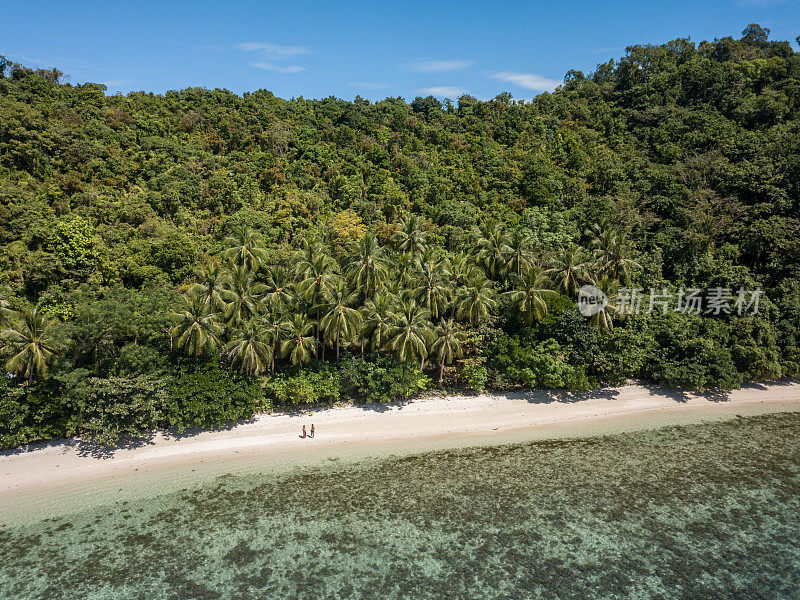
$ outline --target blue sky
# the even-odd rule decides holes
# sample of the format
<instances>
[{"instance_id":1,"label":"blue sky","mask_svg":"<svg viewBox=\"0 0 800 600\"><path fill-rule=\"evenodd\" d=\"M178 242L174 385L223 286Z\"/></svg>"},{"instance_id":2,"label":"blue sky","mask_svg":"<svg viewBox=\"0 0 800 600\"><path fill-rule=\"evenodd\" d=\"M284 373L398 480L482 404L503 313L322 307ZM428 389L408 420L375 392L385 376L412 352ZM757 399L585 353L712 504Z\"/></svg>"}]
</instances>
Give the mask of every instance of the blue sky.
<instances>
[{"instance_id":1,"label":"blue sky","mask_svg":"<svg viewBox=\"0 0 800 600\"><path fill-rule=\"evenodd\" d=\"M597 64L624 54L625 45L662 43L678 37L691 37L694 42L730 35L738 38L745 25L755 22L772 30L771 39L794 40L800 33L800 0L665 1L563 2L485 2L465 0L458 2L261 2L247 1L211 2L80 0L65 2L0 2L0 54L32 67L57 67L69 75L68 82L105 82L110 93L140 90L157 92L194 86L226 88L238 93L265 88L284 98L303 96L307 98L334 96L352 100L356 95L372 99L401 95L408 100L429 94L454 98L464 92L485 99L507 90L517 98L529 98L556 85L570 68L591 72Z\"/></svg>"}]
</instances>

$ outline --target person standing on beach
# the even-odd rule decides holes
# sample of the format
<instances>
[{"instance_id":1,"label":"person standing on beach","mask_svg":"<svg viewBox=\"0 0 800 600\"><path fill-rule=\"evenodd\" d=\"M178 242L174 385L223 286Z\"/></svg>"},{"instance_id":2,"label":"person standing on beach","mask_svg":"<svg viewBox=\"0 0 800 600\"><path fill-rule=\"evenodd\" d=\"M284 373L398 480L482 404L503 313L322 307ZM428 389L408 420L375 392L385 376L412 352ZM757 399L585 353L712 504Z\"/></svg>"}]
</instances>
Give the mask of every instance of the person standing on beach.
<instances>
[{"instance_id":1,"label":"person standing on beach","mask_svg":"<svg viewBox=\"0 0 800 600\"><path fill-rule=\"evenodd\" d=\"M314 424L311 424L310 433L310 437L313 438L314 438L315 432Z\"/></svg>"},{"instance_id":2,"label":"person standing on beach","mask_svg":"<svg viewBox=\"0 0 800 600\"><path fill-rule=\"evenodd\" d=\"M307 437L306 428L304 424L302 427L302 431L301 438L305 439Z\"/></svg>"}]
</instances>

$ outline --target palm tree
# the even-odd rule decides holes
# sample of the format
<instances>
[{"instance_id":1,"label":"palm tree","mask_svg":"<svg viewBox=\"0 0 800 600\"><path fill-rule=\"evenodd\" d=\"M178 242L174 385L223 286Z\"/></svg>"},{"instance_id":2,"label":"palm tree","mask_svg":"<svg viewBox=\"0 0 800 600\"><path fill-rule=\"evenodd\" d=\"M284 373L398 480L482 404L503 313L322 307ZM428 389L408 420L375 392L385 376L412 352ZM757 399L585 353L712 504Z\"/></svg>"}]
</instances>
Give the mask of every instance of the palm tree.
<instances>
[{"instance_id":1,"label":"palm tree","mask_svg":"<svg viewBox=\"0 0 800 600\"><path fill-rule=\"evenodd\" d=\"M481 269L474 264L471 257L462 251L449 256L446 262L445 270L449 285L450 291L450 317L455 319L458 302L460 298L459 289L462 293L469 281L481 277L482 273Z\"/></svg>"},{"instance_id":2,"label":"palm tree","mask_svg":"<svg viewBox=\"0 0 800 600\"><path fill-rule=\"evenodd\" d=\"M415 215L411 215L406 219L399 220L399 229L395 234L395 239L399 250L409 253L414 258L423 253L425 246L426 234L421 230L419 218Z\"/></svg>"},{"instance_id":3,"label":"palm tree","mask_svg":"<svg viewBox=\"0 0 800 600\"><path fill-rule=\"evenodd\" d=\"M466 252L460 252L449 255L446 261L446 271L452 287L456 288L465 284L467 280L476 275L477 268L471 260L471 258Z\"/></svg>"},{"instance_id":4,"label":"palm tree","mask_svg":"<svg viewBox=\"0 0 800 600\"><path fill-rule=\"evenodd\" d=\"M527 230L519 228L513 230L507 241L508 250L506 254L504 267L507 273L515 274L521 277L523 270L533 264L533 238Z\"/></svg>"},{"instance_id":5,"label":"palm tree","mask_svg":"<svg viewBox=\"0 0 800 600\"><path fill-rule=\"evenodd\" d=\"M591 244L594 250L595 259L595 267L598 272L613 279L617 279L624 283L629 283L631 279L630 272L632 268L641 268L640 264L633 260L629 255L632 251L631 244L624 233L602 225L596 224L587 229L586 233L594 237Z\"/></svg>"},{"instance_id":6,"label":"palm tree","mask_svg":"<svg viewBox=\"0 0 800 600\"><path fill-rule=\"evenodd\" d=\"M583 259L582 249L578 247L570 249L565 249L559 252L557 256L551 260L551 267L545 272L555 284L555 289L567 296L574 296L581 284L589 279Z\"/></svg>"},{"instance_id":7,"label":"palm tree","mask_svg":"<svg viewBox=\"0 0 800 600\"><path fill-rule=\"evenodd\" d=\"M309 320L305 314L296 313L291 321L285 322L283 327L285 334L285 338L281 344L281 355L289 358L292 364L297 364L302 367L303 362L308 362L312 357L316 355L316 346L313 334L315 324L314 321Z\"/></svg>"},{"instance_id":8,"label":"palm tree","mask_svg":"<svg viewBox=\"0 0 800 600\"><path fill-rule=\"evenodd\" d=\"M314 256L311 262L301 262L298 267L301 274L301 278L296 287L298 295L309 305L316 309L317 325L321 319L321 309L324 303L336 285L338 280L337 272L338 268L336 261L326 254L321 253ZM320 336L318 325L315 330L315 336L318 344Z\"/></svg>"},{"instance_id":9,"label":"palm tree","mask_svg":"<svg viewBox=\"0 0 800 600\"><path fill-rule=\"evenodd\" d=\"M215 351L220 346L220 337L223 332L223 327L218 321L218 313L209 306L202 297L196 294L184 294L182 298L182 310L174 315L179 321L170 331L171 340L177 339L176 345L187 354L193 356L200 356L206 353Z\"/></svg>"},{"instance_id":10,"label":"palm tree","mask_svg":"<svg viewBox=\"0 0 800 600\"><path fill-rule=\"evenodd\" d=\"M254 282L254 273L243 266L238 266L233 269L231 277L231 286L229 292L230 301L226 308L225 317L227 322L235 327L241 323L257 316L259 311L260 301L265 289L264 285Z\"/></svg>"},{"instance_id":11,"label":"palm tree","mask_svg":"<svg viewBox=\"0 0 800 600\"><path fill-rule=\"evenodd\" d=\"M55 354L54 341L50 333L55 321L42 313L36 308L23 310L18 312L4 308L10 322L10 327L2 331L1 337L5 345L10 348L13 355L6 363L5 367L8 372L24 376L29 386L38 376L45 375Z\"/></svg>"},{"instance_id":12,"label":"palm tree","mask_svg":"<svg viewBox=\"0 0 800 600\"><path fill-rule=\"evenodd\" d=\"M316 253L310 260L303 258L297 265L298 278L297 291L300 296L310 304L319 304L326 293L332 288L338 271L338 265L335 260L324 252Z\"/></svg>"},{"instance_id":13,"label":"palm tree","mask_svg":"<svg viewBox=\"0 0 800 600\"><path fill-rule=\"evenodd\" d=\"M391 335L394 326L395 316L392 308L398 300L385 292L377 293L374 298L367 301L364 307L362 338L362 356L365 342L372 351L378 351L383 349Z\"/></svg>"},{"instance_id":14,"label":"palm tree","mask_svg":"<svg viewBox=\"0 0 800 600\"><path fill-rule=\"evenodd\" d=\"M487 318L497 307L497 302L494 297L495 295L492 282L482 277L477 277L469 282L469 284L463 289L456 307L456 315L458 319L465 320L474 325L478 324L482 320Z\"/></svg>"},{"instance_id":15,"label":"palm tree","mask_svg":"<svg viewBox=\"0 0 800 600\"><path fill-rule=\"evenodd\" d=\"M198 282L194 284L189 288L190 292L201 296L208 305L214 310L221 311L225 308L227 301L232 299L230 288L232 283L230 273L220 268L219 264L213 260L208 259L200 268L199 273L200 277Z\"/></svg>"},{"instance_id":16,"label":"palm tree","mask_svg":"<svg viewBox=\"0 0 800 600\"><path fill-rule=\"evenodd\" d=\"M507 235L500 224L493 220L489 220L476 232L476 242L479 249L478 254L478 259L486 269L489 276L495 279L502 275L503 268L505 263L504 259L512 249L508 244L509 239Z\"/></svg>"},{"instance_id":17,"label":"palm tree","mask_svg":"<svg viewBox=\"0 0 800 600\"><path fill-rule=\"evenodd\" d=\"M270 371L274 374L275 366L275 360L280 350L281 343L285 332L285 322L277 309L272 309L262 318L262 322L265 329L265 333L269 342L271 350Z\"/></svg>"},{"instance_id":18,"label":"palm tree","mask_svg":"<svg viewBox=\"0 0 800 600\"><path fill-rule=\"evenodd\" d=\"M294 285L287 269L281 266L274 266L267 269L264 277L263 292L263 300L271 310L281 310L290 305L294 299Z\"/></svg>"},{"instance_id":19,"label":"palm tree","mask_svg":"<svg viewBox=\"0 0 800 600\"><path fill-rule=\"evenodd\" d=\"M590 317L590 322L600 335L604 335L613 331L613 317L618 311L616 300L619 287L619 281L604 276L593 284L606 295L607 301L605 305L598 305L599 310Z\"/></svg>"},{"instance_id":20,"label":"palm tree","mask_svg":"<svg viewBox=\"0 0 800 600\"><path fill-rule=\"evenodd\" d=\"M525 268L522 275L512 275L515 289L505 293L517 304L518 310L529 326L534 320L539 321L547 314L547 305L544 298L556 293L548 287L548 279L544 272L538 267L532 265Z\"/></svg>"},{"instance_id":21,"label":"palm tree","mask_svg":"<svg viewBox=\"0 0 800 600\"><path fill-rule=\"evenodd\" d=\"M419 266L419 272L412 293L413 297L430 311L432 318L436 319L444 309L450 292L446 283L447 272L445 263L436 256L428 256L423 259Z\"/></svg>"},{"instance_id":22,"label":"palm tree","mask_svg":"<svg viewBox=\"0 0 800 600\"><path fill-rule=\"evenodd\" d=\"M336 361L339 361L341 340L351 340L362 325L362 317L359 311L349 306L356 301L357 294L349 292L342 281L337 286L330 294L330 302L325 306L326 314L321 318L320 326L328 341L335 343L336 351Z\"/></svg>"},{"instance_id":23,"label":"palm tree","mask_svg":"<svg viewBox=\"0 0 800 600\"><path fill-rule=\"evenodd\" d=\"M99 368L100 364L109 360L118 354L119 350L115 342L115 337L113 328L106 325L101 319L90 325L85 334L79 340L75 347L74 356L76 360L92 361L95 369Z\"/></svg>"},{"instance_id":24,"label":"palm tree","mask_svg":"<svg viewBox=\"0 0 800 600\"><path fill-rule=\"evenodd\" d=\"M418 268L418 261L410 253L404 252L399 253L395 253L392 258L390 263L392 268L391 275L388 279L396 284L405 286L410 284L414 278Z\"/></svg>"},{"instance_id":25,"label":"palm tree","mask_svg":"<svg viewBox=\"0 0 800 600\"><path fill-rule=\"evenodd\" d=\"M411 297L411 290L405 285L401 284L399 280L393 277L390 277L385 286L383 292L399 301L401 299L407 299Z\"/></svg>"},{"instance_id":26,"label":"palm tree","mask_svg":"<svg viewBox=\"0 0 800 600\"><path fill-rule=\"evenodd\" d=\"M451 362L456 358L462 356L463 352L462 342L463 340L463 333L453 320L443 320L436 329L436 338L431 347L431 353L438 361L440 365L439 382L439 387L442 387L445 364Z\"/></svg>"},{"instance_id":27,"label":"palm tree","mask_svg":"<svg viewBox=\"0 0 800 600\"><path fill-rule=\"evenodd\" d=\"M314 263L320 255L326 254L323 240L317 235L302 238L300 244L300 248L293 253L291 261L294 266L297 275L302 276L308 266Z\"/></svg>"},{"instance_id":28,"label":"palm tree","mask_svg":"<svg viewBox=\"0 0 800 600\"><path fill-rule=\"evenodd\" d=\"M273 347L271 343L269 329L262 323L255 319L243 322L232 331L231 340L226 347L226 352L234 366L238 368L239 372L254 376L258 376L265 372L273 361Z\"/></svg>"},{"instance_id":29,"label":"palm tree","mask_svg":"<svg viewBox=\"0 0 800 600\"><path fill-rule=\"evenodd\" d=\"M424 361L428 354L427 349L433 333L428 318L430 314L428 309L418 305L413 299L401 303L391 334L392 335L386 347L396 355L398 359L404 362L417 359L421 361L420 368L424 368Z\"/></svg>"},{"instance_id":30,"label":"palm tree","mask_svg":"<svg viewBox=\"0 0 800 600\"><path fill-rule=\"evenodd\" d=\"M223 253L223 257L233 265L243 267L255 273L262 265L266 263L267 257L266 252L260 247L261 239L259 235L254 231L246 226L242 226L236 231L234 235L227 238L224 241L226 248Z\"/></svg>"},{"instance_id":31,"label":"palm tree","mask_svg":"<svg viewBox=\"0 0 800 600\"><path fill-rule=\"evenodd\" d=\"M0 296L0 324L4 324L13 313L8 302L5 298Z\"/></svg>"},{"instance_id":32,"label":"palm tree","mask_svg":"<svg viewBox=\"0 0 800 600\"><path fill-rule=\"evenodd\" d=\"M373 297L383 285L388 275L388 267L384 249L380 245L376 235L368 231L357 244L355 253L348 258L347 274L353 286L359 293L363 301Z\"/></svg>"}]
</instances>

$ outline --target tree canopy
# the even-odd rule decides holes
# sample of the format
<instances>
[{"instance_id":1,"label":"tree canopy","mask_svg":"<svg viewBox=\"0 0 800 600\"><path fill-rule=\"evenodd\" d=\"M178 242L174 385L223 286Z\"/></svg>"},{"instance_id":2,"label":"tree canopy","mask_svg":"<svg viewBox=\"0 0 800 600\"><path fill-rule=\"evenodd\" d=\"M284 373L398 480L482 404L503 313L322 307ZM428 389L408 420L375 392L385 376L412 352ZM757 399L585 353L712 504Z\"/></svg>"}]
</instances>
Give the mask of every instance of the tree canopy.
<instances>
[{"instance_id":1,"label":"tree canopy","mask_svg":"<svg viewBox=\"0 0 800 600\"><path fill-rule=\"evenodd\" d=\"M100 428L87 399L140 404L148 424L217 423L277 403L409 395L424 387L428 369L442 386L541 386L580 389L633 377L697 389L734 387L743 381L799 374L800 359L800 56L787 41L770 41L768 30L751 23L740 36L700 42L680 38L661 45L633 46L588 74L570 70L557 90L524 102L505 94L483 101L467 96L445 103L433 98L369 100L278 98L264 89L237 96L227 90L192 88L160 95L144 92L107 96L102 84L65 84L58 69L31 69L0 57L0 319L3 360L0 413L11 415L0 428L0 445ZM584 318L575 306L580 289L589 284L614 300L632 300L632 289L652 292L638 315L609 305ZM690 311L694 290L717 290L717 311ZM197 382L216 382L232 404L201 409L208 397ZM759 310L737 311L737 290L761 290ZM181 413L181 385L193 399L191 418ZM654 294L674 299L669 312L652 303Z\"/></svg>"}]
</instances>

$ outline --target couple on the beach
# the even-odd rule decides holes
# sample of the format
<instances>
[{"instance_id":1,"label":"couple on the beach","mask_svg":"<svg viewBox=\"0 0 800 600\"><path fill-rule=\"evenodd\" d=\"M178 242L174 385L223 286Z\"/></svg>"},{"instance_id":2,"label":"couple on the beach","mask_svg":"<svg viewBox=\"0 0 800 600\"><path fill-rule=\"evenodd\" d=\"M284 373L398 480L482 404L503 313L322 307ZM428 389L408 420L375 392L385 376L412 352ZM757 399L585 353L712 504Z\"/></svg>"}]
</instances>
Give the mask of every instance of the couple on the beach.
<instances>
[{"instance_id":1,"label":"couple on the beach","mask_svg":"<svg viewBox=\"0 0 800 600\"><path fill-rule=\"evenodd\" d=\"M310 430L311 431L307 434L305 425L302 426L302 432L300 436L300 437L304 439L308 437L313 438L314 438L315 433L315 429L314 424L311 424Z\"/></svg>"}]
</instances>

